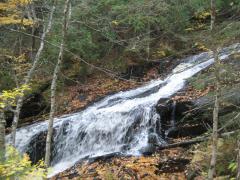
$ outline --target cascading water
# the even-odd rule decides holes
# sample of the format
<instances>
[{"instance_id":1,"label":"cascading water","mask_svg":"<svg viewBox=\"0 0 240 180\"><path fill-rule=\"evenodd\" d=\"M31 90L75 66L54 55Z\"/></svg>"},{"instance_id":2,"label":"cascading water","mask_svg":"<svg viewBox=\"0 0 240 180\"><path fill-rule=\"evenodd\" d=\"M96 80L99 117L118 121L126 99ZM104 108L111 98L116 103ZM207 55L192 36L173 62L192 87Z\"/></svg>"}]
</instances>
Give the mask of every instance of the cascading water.
<instances>
[{"instance_id":1,"label":"cascading water","mask_svg":"<svg viewBox=\"0 0 240 180\"><path fill-rule=\"evenodd\" d=\"M111 153L119 153L134 155L140 155L149 144L149 137L155 137L155 143L161 144L166 142L161 137L160 128L161 126L159 114L156 112L155 107L159 99L164 98L168 98L182 88L183 88L187 78L191 77L214 62L211 53L204 53L186 59L178 66L174 69L172 74L167 77L164 81L160 80L155 80L144 86L136 89L124 92L120 92L114 95L109 96L80 112L55 119L54 126L54 136L52 164L53 168L53 175L70 167L83 158L97 157ZM33 147L30 146L37 136L42 133L47 131L47 122L42 122L18 129L16 141L17 147L21 152L26 152ZM220 53L220 59L225 59L231 54L233 50L240 51L240 44L236 44L232 46L224 49ZM10 139L7 136L7 141Z\"/></svg>"}]
</instances>

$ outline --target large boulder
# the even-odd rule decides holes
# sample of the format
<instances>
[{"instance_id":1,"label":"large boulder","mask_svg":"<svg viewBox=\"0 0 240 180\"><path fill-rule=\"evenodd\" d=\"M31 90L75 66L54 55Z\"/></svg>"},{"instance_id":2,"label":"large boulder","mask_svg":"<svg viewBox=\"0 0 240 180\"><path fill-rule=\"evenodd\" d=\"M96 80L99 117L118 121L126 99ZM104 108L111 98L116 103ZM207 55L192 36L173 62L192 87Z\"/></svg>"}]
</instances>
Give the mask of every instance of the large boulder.
<instances>
[{"instance_id":1,"label":"large boulder","mask_svg":"<svg viewBox=\"0 0 240 180\"><path fill-rule=\"evenodd\" d=\"M174 101L171 99L160 99L156 106L157 111L160 115L161 119L161 125L162 131L166 131L165 132L166 137L171 137L194 136L200 135L205 132L206 132L208 127L212 125L214 101L215 99L214 93L210 93L206 95L192 100L181 101L179 102ZM235 85L227 88L222 88L222 92L220 101L221 101L219 112L220 119L220 123L224 124L224 123L232 118L223 118L231 115L234 116L235 112L240 104L240 96L239 85Z\"/></svg>"},{"instance_id":2,"label":"large boulder","mask_svg":"<svg viewBox=\"0 0 240 180\"><path fill-rule=\"evenodd\" d=\"M28 148L26 152L29 156L31 160L33 163L37 163L38 161L43 159L46 151L45 150L46 144L46 140L47 132L45 131L46 132L41 132L41 133L34 136L29 144Z\"/></svg>"},{"instance_id":3,"label":"large boulder","mask_svg":"<svg viewBox=\"0 0 240 180\"><path fill-rule=\"evenodd\" d=\"M156 109L160 116L161 122L161 127L167 137L172 136L171 134L175 134L179 131L178 129L178 125L181 120L185 117L187 112L194 108L194 103L190 101L177 102L171 99L167 98L164 98L159 100L156 106Z\"/></svg>"}]
</instances>

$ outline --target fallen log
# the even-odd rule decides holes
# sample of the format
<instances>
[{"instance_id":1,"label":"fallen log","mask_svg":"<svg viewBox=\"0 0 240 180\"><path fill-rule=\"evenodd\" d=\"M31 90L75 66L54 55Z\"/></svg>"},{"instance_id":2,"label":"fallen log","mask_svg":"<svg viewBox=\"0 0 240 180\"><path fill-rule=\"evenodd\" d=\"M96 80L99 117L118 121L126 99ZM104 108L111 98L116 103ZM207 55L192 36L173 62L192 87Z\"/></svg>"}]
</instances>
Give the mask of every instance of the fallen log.
<instances>
[{"instance_id":1,"label":"fallen log","mask_svg":"<svg viewBox=\"0 0 240 180\"><path fill-rule=\"evenodd\" d=\"M173 148L180 147L184 147L188 146L202 142L203 142L210 139L211 137L209 134L208 136L200 137L186 141L179 142L170 144L162 145L154 144L154 146L156 146L158 150L168 149ZM219 137L225 137L230 136L232 135L240 132L240 130L236 130L236 131L227 132L225 133L219 134Z\"/></svg>"}]
</instances>

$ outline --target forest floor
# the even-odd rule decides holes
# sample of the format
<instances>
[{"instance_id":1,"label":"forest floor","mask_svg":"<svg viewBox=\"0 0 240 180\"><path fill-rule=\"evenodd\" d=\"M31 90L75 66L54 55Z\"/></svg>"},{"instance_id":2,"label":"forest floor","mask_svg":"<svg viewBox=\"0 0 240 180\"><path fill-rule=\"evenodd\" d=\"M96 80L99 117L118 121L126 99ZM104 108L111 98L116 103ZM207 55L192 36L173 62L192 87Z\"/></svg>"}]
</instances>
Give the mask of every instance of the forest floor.
<instances>
[{"instance_id":1,"label":"forest floor","mask_svg":"<svg viewBox=\"0 0 240 180\"><path fill-rule=\"evenodd\" d=\"M178 179L180 180L187 179L187 165L191 160L192 156L191 156L189 151L185 148L176 148L169 150L165 150L159 151L150 156L128 157L120 157L104 158L90 162L84 162L52 178L53 180L60 179L71 179L78 180L76 179L97 180L123 179L136 180L159 180Z\"/></svg>"}]
</instances>

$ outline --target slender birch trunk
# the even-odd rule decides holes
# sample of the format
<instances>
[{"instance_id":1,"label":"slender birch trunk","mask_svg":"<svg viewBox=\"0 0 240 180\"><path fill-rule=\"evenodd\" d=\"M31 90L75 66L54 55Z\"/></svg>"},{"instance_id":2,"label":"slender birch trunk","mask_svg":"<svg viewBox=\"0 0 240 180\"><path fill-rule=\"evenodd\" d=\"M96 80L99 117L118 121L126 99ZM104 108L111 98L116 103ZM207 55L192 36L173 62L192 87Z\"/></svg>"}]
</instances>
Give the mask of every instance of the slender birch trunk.
<instances>
[{"instance_id":1,"label":"slender birch trunk","mask_svg":"<svg viewBox=\"0 0 240 180\"><path fill-rule=\"evenodd\" d=\"M240 138L238 141L238 155L237 162L238 164L237 175L236 179L239 180L240 180Z\"/></svg>"},{"instance_id":2,"label":"slender birch trunk","mask_svg":"<svg viewBox=\"0 0 240 180\"><path fill-rule=\"evenodd\" d=\"M57 63L55 67L52 81L51 86L51 106L50 115L48 123L48 131L47 135L46 146L45 163L48 168L50 165L51 149L53 130L53 124L56 107L56 92L58 76L60 71L60 69L63 59L63 55L65 40L67 31L68 23L68 22L70 18L71 11L70 10L70 0L66 0L65 2L64 13L62 28L62 41L60 47Z\"/></svg>"},{"instance_id":3,"label":"slender birch trunk","mask_svg":"<svg viewBox=\"0 0 240 180\"><path fill-rule=\"evenodd\" d=\"M0 112L0 162L4 160L5 156L5 120L4 113L1 109Z\"/></svg>"},{"instance_id":4,"label":"slender birch trunk","mask_svg":"<svg viewBox=\"0 0 240 180\"><path fill-rule=\"evenodd\" d=\"M44 49L45 41L47 35L51 29L52 25L53 16L55 9L55 0L54 2L50 12L49 21L47 27L44 27L43 32L41 36L41 39L40 46L35 57L33 61L33 63L24 80L24 83L22 84L26 85L30 82L38 64L43 50ZM13 120L11 138L11 143L14 147L15 146L16 132L19 120L20 112L23 104L24 96L23 96L19 98L17 102Z\"/></svg>"},{"instance_id":5,"label":"slender birch trunk","mask_svg":"<svg viewBox=\"0 0 240 180\"><path fill-rule=\"evenodd\" d=\"M210 179L212 180L216 174L216 164L218 148L217 149L218 143L218 130L219 112L219 108L220 90L220 78L219 74L220 66L220 60L218 57L218 52L214 50L215 71L215 76L216 80L215 85L216 83L215 101L213 113L213 124L212 141L212 150L211 157L210 166L208 174L208 179Z\"/></svg>"}]
</instances>

